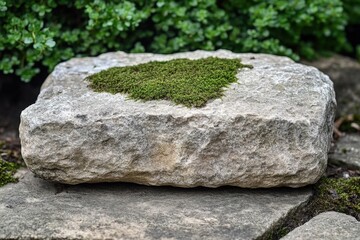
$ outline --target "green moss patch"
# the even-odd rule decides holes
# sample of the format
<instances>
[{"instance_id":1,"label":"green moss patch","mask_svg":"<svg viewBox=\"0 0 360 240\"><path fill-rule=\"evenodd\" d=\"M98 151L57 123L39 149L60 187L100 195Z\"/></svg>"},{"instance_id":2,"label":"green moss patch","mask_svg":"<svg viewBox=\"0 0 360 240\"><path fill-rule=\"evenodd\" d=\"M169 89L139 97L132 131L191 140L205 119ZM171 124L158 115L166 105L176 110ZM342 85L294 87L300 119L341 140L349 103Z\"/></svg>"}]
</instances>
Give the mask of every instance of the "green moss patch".
<instances>
[{"instance_id":1,"label":"green moss patch","mask_svg":"<svg viewBox=\"0 0 360 240\"><path fill-rule=\"evenodd\" d=\"M5 185L5 184L13 182L17 182L17 179L12 176L18 171L16 170L22 166L25 166L20 153L20 146L21 145L16 142L8 141L4 141L0 140L0 187Z\"/></svg>"},{"instance_id":2,"label":"green moss patch","mask_svg":"<svg viewBox=\"0 0 360 240\"><path fill-rule=\"evenodd\" d=\"M317 194L317 198L315 199L315 203L317 206L318 211L336 211L341 212L352 215L360 221L360 177L351 177L353 178L345 179L323 178L317 186L316 188Z\"/></svg>"},{"instance_id":3,"label":"green moss patch","mask_svg":"<svg viewBox=\"0 0 360 240\"><path fill-rule=\"evenodd\" d=\"M17 182L17 179L12 176L16 173L16 171L20 166L20 165L15 163L4 161L0 156L0 187L3 186L8 183L13 182Z\"/></svg>"},{"instance_id":4,"label":"green moss patch","mask_svg":"<svg viewBox=\"0 0 360 240\"><path fill-rule=\"evenodd\" d=\"M177 59L164 62L151 62L134 66L120 67L111 68L92 75L86 78L90 81L90 87L95 91L100 92L121 93L128 94L129 97L136 100L158 100L162 99L167 100L190 107L200 107L205 105L208 100L218 98L222 96L224 91L224 87L228 86L229 84L237 81L236 75L239 69L246 67L252 68L252 66L242 64L240 59L226 59L210 57L203 59L196 60L182 59Z\"/></svg>"},{"instance_id":5,"label":"green moss patch","mask_svg":"<svg viewBox=\"0 0 360 240\"><path fill-rule=\"evenodd\" d=\"M271 230L258 239L275 240L281 238L297 227L302 225L317 215L323 212L332 211L341 212L352 216L359 220L360 220L360 177L352 177L347 179L341 178L331 178L323 177L314 187L314 194L308 203L292 212Z\"/></svg>"}]
</instances>

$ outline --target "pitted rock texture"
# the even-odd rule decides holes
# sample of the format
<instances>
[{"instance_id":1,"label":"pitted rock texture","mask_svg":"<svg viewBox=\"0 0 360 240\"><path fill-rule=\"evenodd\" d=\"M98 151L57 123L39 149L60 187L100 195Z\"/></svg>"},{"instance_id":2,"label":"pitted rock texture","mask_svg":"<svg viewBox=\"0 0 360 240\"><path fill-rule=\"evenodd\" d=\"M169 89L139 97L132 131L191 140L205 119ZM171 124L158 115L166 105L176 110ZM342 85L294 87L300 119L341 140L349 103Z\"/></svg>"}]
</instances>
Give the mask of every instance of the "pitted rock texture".
<instances>
[{"instance_id":1,"label":"pitted rock texture","mask_svg":"<svg viewBox=\"0 0 360 240\"><path fill-rule=\"evenodd\" d=\"M86 184L73 186L51 183L38 178L34 178L32 173L28 173L16 184L8 184L0 189L0 239L137 239L212 239L216 240L227 239L256 239L268 231L290 213L307 202L311 196L311 189L258 189L248 190L232 187L225 187L214 189L203 188L187 189L168 187L150 187L126 183Z\"/></svg>"},{"instance_id":2,"label":"pitted rock texture","mask_svg":"<svg viewBox=\"0 0 360 240\"><path fill-rule=\"evenodd\" d=\"M295 229L280 240L312 240L316 239L321 240L358 240L360 237L360 223L353 217L342 213L334 212L326 212L318 215L303 225Z\"/></svg>"},{"instance_id":3,"label":"pitted rock texture","mask_svg":"<svg viewBox=\"0 0 360 240\"><path fill-rule=\"evenodd\" d=\"M314 68L298 64L287 58L261 54L235 54L228 51L221 50L214 52L199 51L167 55L145 54L108 53L92 58L76 58L58 65L45 82L36 103L21 113L20 134L23 158L30 169L42 178L70 184L89 182L112 182L119 181L153 185L168 185L184 187L206 186L211 187L230 185L249 188L282 186L299 187L316 182L323 173L327 163L327 154L330 144L336 102L332 83L327 76ZM131 100L120 94L98 93L91 90L88 82L84 80L86 76L110 67L134 65L151 61L163 61L178 58L200 59L211 56L226 58L241 58L243 63L253 65L254 69L243 69L237 74L238 82L229 86L222 98L211 101L201 108L186 108L165 100L143 102Z\"/></svg>"}]
</instances>

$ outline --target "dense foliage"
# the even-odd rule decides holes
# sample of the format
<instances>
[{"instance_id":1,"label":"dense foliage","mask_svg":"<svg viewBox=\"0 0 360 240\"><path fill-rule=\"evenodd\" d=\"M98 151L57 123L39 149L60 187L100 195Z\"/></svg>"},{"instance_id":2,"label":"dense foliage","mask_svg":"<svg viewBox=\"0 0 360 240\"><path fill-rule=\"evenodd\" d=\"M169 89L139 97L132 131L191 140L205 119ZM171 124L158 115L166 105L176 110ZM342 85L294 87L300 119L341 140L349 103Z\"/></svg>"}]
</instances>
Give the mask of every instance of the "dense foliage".
<instances>
[{"instance_id":1,"label":"dense foliage","mask_svg":"<svg viewBox=\"0 0 360 240\"><path fill-rule=\"evenodd\" d=\"M357 31L358 30L354 37L357 39L357 44L355 47L355 53L358 59L360 60L360 0L343 0L344 4L344 9L346 13L348 18L348 22L350 26L356 26Z\"/></svg>"},{"instance_id":2,"label":"dense foliage","mask_svg":"<svg viewBox=\"0 0 360 240\"><path fill-rule=\"evenodd\" d=\"M98 0L0 0L0 72L17 74L25 81L29 81L43 65L50 70L58 63L75 56L86 55L94 55L113 50L121 50L135 52L150 52L167 53L198 49L212 50L220 48L229 49L236 52L263 52L289 56L294 59L301 57L312 58L318 53L343 50L350 47L345 38L344 31L348 19L344 11L343 1L345 1L353 17L358 14L352 6L360 0L270 0L266 1L256 0L230 0L226 1L206 0L191 0L187 1L173 0L116 0L112 1Z\"/></svg>"},{"instance_id":3,"label":"dense foliage","mask_svg":"<svg viewBox=\"0 0 360 240\"><path fill-rule=\"evenodd\" d=\"M182 104L188 107L200 107L206 104L208 100L221 97L225 87L229 84L237 81L236 74L239 68L246 67L252 68L252 66L241 64L239 59L226 59L210 57L208 58L195 60L183 59L178 59L161 62L151 62L133 66L121 67L114 67L89 76L87 79L91 82L90 87L97 91L102 92L104 91L114 93L127 93L129 97L138 100L156 100L161 99L170 100L178 104Z\"/></svg>"}]
</instances>

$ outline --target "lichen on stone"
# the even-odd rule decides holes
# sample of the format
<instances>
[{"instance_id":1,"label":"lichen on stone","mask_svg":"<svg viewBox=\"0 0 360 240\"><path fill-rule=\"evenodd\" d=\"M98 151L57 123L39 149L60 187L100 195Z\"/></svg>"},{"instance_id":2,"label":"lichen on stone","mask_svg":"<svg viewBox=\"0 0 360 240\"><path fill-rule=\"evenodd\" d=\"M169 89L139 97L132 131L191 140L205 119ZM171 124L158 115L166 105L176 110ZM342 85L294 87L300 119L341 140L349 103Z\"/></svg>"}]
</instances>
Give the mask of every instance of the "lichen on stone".
<instances>
[{"instance_id":1,"label":"lichen on stone","mask_svg":"<svg viewBox=\"0 0 360 240\"><path fill-rule=\"evenodd\" d=\"M128 94L128 97L137 100L158 100L162 99L167 100L190 107L202 107L211 99L220 98L223 94L226 86L237 81L236 75L239 69L246 67L251 68L253 67L241 63L240 59L228 59L213 57L195 60L185 59L176 59L162 62L154 61L133 66L119 67L113 67L90 76L86 78L90 82L90 86L94 91L101 92L119 93Z\"/></svg>"}]
</instances>

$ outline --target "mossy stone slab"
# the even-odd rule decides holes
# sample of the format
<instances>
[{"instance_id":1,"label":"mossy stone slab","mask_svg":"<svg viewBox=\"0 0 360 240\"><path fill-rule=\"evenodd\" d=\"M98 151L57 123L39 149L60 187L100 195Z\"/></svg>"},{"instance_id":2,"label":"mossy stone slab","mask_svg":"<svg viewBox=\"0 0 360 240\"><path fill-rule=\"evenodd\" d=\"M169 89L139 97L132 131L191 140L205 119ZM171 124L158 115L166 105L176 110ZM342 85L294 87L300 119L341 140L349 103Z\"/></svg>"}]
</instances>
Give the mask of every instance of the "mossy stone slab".
<instances>
[{"instance_id":1,"label":"mossy stone slab","mask_svg":"<svg viewBox=\"0 0 360 240\"><path fill-rule=\"evenodd\" d=\"M20 134L23 158L30 169L39 176L45 179L71 184L90 182L131 182L149 185L167 185L183 187L194 187L198 186L215 187L226 185L251 188L283 186L299 187L316 182L324 172L327 162L327 155L332 134L335 104L335 96L332 83L329 78L315 68L297 64L288 58L262 54L237 54L223 50L213 52L199 51L167 55L151 54L127 54L122 52L110 53L90 58L75 58L57 66L46 81L36 103L22 112L21 117ZM112 67L132 66L153 61L166 61L179 58L200 59L209 57L241 59L243 64L253 65L253 69L246 68L240 69L236 75L237 81L231 84L225 89L223 97L210 100L203 106L191 108L176 104L169 100L135 101L122 94L92 91L86 78L90 75Z\"/></svg>"}]
</instances>

